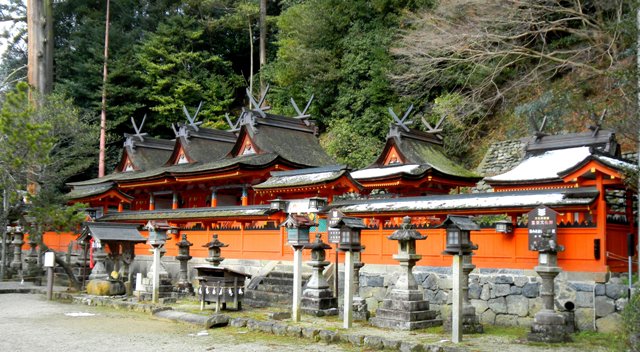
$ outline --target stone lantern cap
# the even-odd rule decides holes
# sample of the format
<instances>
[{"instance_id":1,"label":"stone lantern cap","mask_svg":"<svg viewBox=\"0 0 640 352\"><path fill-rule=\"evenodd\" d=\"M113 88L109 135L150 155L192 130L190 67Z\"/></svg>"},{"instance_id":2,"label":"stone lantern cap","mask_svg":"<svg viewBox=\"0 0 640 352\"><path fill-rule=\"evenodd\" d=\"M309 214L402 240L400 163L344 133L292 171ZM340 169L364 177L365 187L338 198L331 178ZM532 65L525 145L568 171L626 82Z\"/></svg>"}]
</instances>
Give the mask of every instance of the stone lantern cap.
<instances>
[{"instance_id":1,"label":"stone lantern cap","mask_svg":"<svg viewBox=\"0 0 640 352\"><path fill-rule=\"evenodd\" d=\"M182 236L181 241L177 242L176 245L181 246L187 247L194 246L192 245L194 244L187 240L187 234L182 234Z\"/></svg>"},{"instance_id":2,"label":"stone lantern cap","mask_svg":"<svg viewBox=\"0 0 640 352\"><path fill-rule=\"evenodd\" d=\"M331 249L332 247L326 243L323 242L321 238L321 234L317 232L315 241L309 243L304 246L305 249L318 250L324 250Z\"/></svg>"},{"instance_id":3,"label":"stone lantern cap","mask_svg":"<svg viewBox=\"0 0 640 352\"><path fill-rule=\"evenodd\" d=\"M387 239L394 240L402 241L415 240L424 240L428 236L420 234L420 232L414 229L415 226L411 224L411 217L405 216L401 225L401 229L394 231Z\"/></svg>"},{"instance_id":4,"label":"stone lantern cap","mask_svg":"<svg viewBox=\"0 0 640 352\"><path fill-rule=\"evenodd\" d=\"M218 240L218 236L217 234L213 234L213 236L212 241L209 242L203 245L202 247L214 248L227 247L230 245L226 244L225 244Z\"/></svg>"}]
</instances>

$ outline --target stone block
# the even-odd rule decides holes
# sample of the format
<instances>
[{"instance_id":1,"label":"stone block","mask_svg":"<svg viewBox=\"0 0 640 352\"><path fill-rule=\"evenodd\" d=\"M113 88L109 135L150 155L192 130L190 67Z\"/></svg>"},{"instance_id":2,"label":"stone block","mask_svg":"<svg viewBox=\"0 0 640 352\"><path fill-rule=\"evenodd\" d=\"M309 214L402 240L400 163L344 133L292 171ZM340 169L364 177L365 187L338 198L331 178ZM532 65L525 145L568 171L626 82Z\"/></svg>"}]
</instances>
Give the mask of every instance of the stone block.
<instances>
[{"instance_id":1,"label":"stone block","mask_svg":"<svg viewBox=\"0 0 640 352\"><path fill-rule=\"evenodd\" d=\"M504 275L500 275L495 278L495 283L498 284L513 284L514 282L514 281L513 277Z\"/></svg>"},{"instance_id":2,"label":"stone block","mask_svg":"<svg viewBox=\"0 0 640 352\"><path fill-rule=\"evenodd\" d=\"M392 349L396 350L400 348L401 342L401 341L391 339L383 338L382 341L384 349Z\"/></svg>"},{"instance_id":3,"label":"stone block","mask_svg":"<svg viewBox=\"0 0 640 352\"><path fill-rule=\"evenodd\" d=\"M438 279L438 288L441 290L451 290L453 285L452 279L449 277L443 277Z\"/></svg>"},{"instance_id":4,"label":"stone block","mask_svg":"<svg viewBox=\"0 0 640 352\"><path fill-rule=\"evenodd\" d=\"M254 320L252 319L248 319L246 323L246 327L250 330L254 331L258 331L259 329L259 321Z\"/></svg>"},{"instance_id":5,"label":"stone block","mask_svg":"<svg viewBox=\"0 0 640 352\"><path fill-rule=\"evenodd\" d=\"M428 289L425 289L424 292L424 299L430 302L435 302L436 292L436 291Z\"/></svg>"},{"instance_id":6,"label":"stone block","mask_svg":"<svg viewBox=\"0 0 640 352\"><path fill-rule=\"evenodd\" d=\"M604 317L597 319L596 322L597 331L605 333L619 333L622 328L622 318L620 314L616 313L612 313Z\"/></svg>"},{"instance_id":7,"label":"stone block","mask_svg":"<svg viewBox=\"0 0 640 352\"><path fill-rule=\"evenodd\" d=\"M268 314L269 319L275 320L279 320L290 319L291 317L291 312L272 312Z\"/></svg>"},{"instance_id":8,"label":"stone block","mask_svg":"<svg viewBox=\"0 0 640 352\"><path fill-rule=\"evenodd\" d=\"M591 292L581 291L577 291L576 293L575 300L574 302L576 307L588 308L593 307L593 293Z\"/></svg>"},{"instance_id":9,"label":"stone block","mask_svg":"<svg viewBox=\"0 0 640 352\"><path fill-rule=\"evenodd\" d=\"M491 290L491 298L502 297L506 296L510 294L510 284L494 284Z\"/></svg>"},{"instance_id":10,"label":"stone block","mask_svg":"<svg viewBox=\"0 0 640 352\"><path fill-rule=\"evenodd\" d=\"M529 309L529 301L526 297L519 295L511 295L506 297L507 313L510 314L516 315L520 317L524 317L528 315Z\"/></svg>"},{"instance_id":11,"label":"stone block","mask_svg":"<svg viewBox=\"0 0 640 352\"><path fill-rule=\"evenodd\" d=\"M488 309L480 315L480 322L483 324L488 324L492 325L495 324L496 314L490 309Z\"/></svg>"},{"instance_id":12,"label":"stone block","mask_svg":"<svg viewBox=\"0 0 640 352\"><path fill-rule=\"evenodd\" d=\"M610 298L614 300L616 300L626 295L627 291L627 287L625 285L619 284L615 284L607 283L605 286L605 295Z\"/></svg>"},{"instance_id":13,"label":"stone block","mask_svg":"<svg viewBox=\"0 0 640 352\"><path fill-rule=\"evenodd\" d=\"M208 328L214 328L227 326L229 323L229 317L225 315L221 314L215 314L206 320L205 326Z\"/></svg>"},{"instance_id":14,"label":"stone block","mask_svg":"<svg viewBox=\"0 0 640 352\"><path fill-rule=\"evenodd\" d=\"M435 274L429 274L422 283L422 286L427 289L432 290L437 290L438 288L438 283L439 277Z\"/></svg>"},{"instance_id":15,"label":"stone block","mask_svg":"<svg viewBox=\"0 0 640 352\"><path fill-rule=\"evenodd\" d=\"M382 337L376 336L365 336L364 339L364 347L366 348L373 349L377 349L379 350L384 348L384 345L382 341Z\"/></svg>"},{"instance_id":16,"label":"stone block","mask_svg":"<svg viewBox=\"0 0 640 352\"><path fill-rule=\"evenodd\" d=\"M370 311L374 311L379 307L380 303L381 302L377 299L373 297L368 297L370 298L365 299L365 301L369 310Z\"/></svg>"},{"instance_id":17,"label":"stone block","mask_svg":"<svg viewBox=\"0 0 640 352\"><path fill-rule=\"evenodd\" d=\"M239 317L240 318L235 318L230 320L229 324L233 327L239 328L246 327L247 323L247 318Z\"/></svg>"},{"instance_id":18,"label":"stone block","mask_svg":"<svg viewBox=\"0 0 640 352\"><path fill-rule=\"evenodd\" d=\"M539 296L539 286L541 286L537 283L528 283L524 285L522 289L522 293L525 297L530 298L534 298Z\"/></svg>"},{"instance_id":19,"label":"stone block","mask_svg":"<svg viewBox=\"0 0 640 352\"><path fill-rule=\"evenodd\" d=\"M294 337L298 338L302 337L302 328L297 326L287 326L287 330L286 335L290 337Z\"/></svg>"},{"instance_id":20,"label":"stone block","mask_svg":"<svg viewBox=\"0 0 640 352\"><path fill-rule=\"evenodd\" d=\"M400 346L400 352L425 352L427 351L422 344L414 342L411 342L403 341Z\"/></svg>"},{"instance_id":21,"label":"stone block","mask_svg":"<svg viewBox=\"0 0 640 352\"><path fill-rule=\"evenodd\" d=\"M518 318L517 316L508 314L497 314L495 318L495 325L506 326L517 326Z\"/></svg>"},{"instance_id":22,"label":"stone block","mask_svg":"<svg viewBox=\"0 0 640 352\"><path fill-rule=\"evenodd\" d=\"M577 308L574 313L576 326L579 331L593 331L594 329L593 318L594 320L594 312L593 308Z\"/></svg>"},{"instance_id":23,"label":"stone block","mask_svg":"<svg viewBox=\"0 0 640 352\"><path fill-rule=\"evenodd\" d=\"M529 281L528 277L524 276L517 276L513 278L513 282L516 287L518 287L522 288L525 284L527 284Z\"/></svg>"},{"instance_id":24,"label":"stone block","mask_svg":"<svg viewBox=\"0 0 640 352\"><path fill-rule=\"evenodd\" d=\"M480 295L480 299L486 301L490 299L491 298L491 294L490 285L486 283L483 285L482 286L482 290Z\"/></svg>"},{"instance_id":25,"label":"stone block","mask_svg":"<svg viewBox=\"0 0 640 352\"><path fill-rule=\"evenodd\" d=\"M340 334L340 339L342 342L349 343L355 346L363 346L364 341L364 337L363 335L351 334Z\"/></svg>"},{"instance_id":26,"label":"stone block","mask_svg":"<svg viewBox=\"0 0 640 352\"><path fill-rule=\"evenodd\" d=\"M273 333L273 329L274 323L269 321L261 321L257 323L258 331L259 331L267 333Z\"/></svg>"},{"instance_id":27,"label":"stone block","mask_svg":"<svg viewBox=\"0 0 640 352\"><path fill-rule=\"evenodd\" d=\"M280 336L287 336L287 325L285 325L281 323L275 323L274 325L273 323L272 330L273 334Z\"/></svg>"},{"instance_id":28,"label":"stone block","mask_svg":"<svg viewBox=\"0 0 640 352\"><path fill-rule=\"evenodd\" d=\"M521 295L522 293L522 288L514 285L513 284L510 288L510 295Z\"/></svg>"},{"instance_id":29,"label":"stone block","mask_svg":"<svg viewBox=\"0 0 640 352\"><path fill-rule=\"evenodd\" d=\"M303 337L315 340L318 335L320 331L319 329L311 327L305 327L307 328L302 328L302 335Z\"/></svg>"},{"instance_id":30,"label":"stone block","mask_svg":"<svg viewBox=\"0 0 640 352\"><path fill-rule=\"evenodd\" d=\"M339 337L337 332L329 330L320 330L318 334L319 339L324 342L326 343L330 343L339 342Z\"/></svg>"},{"instance_id":31,"label":"stone block","mask_svg":"<svg viewBox=\"0 0 640 352\"><path fill-rule=\"evenodd\" d=\"M429 273L427 272L422 271L418 271L414 269L413 275L417 283L420 284L429 276Z\"/></svg>"},{"instance_id":32,"label":"stone block","mask_svg":"<svg viewBox=\"0 0 640 352\"><path fill-rule=\"evenodd\" d=\"M375 275L368 275L364 276L362 281L361 286L374 287L383 287L384 285L384 278L381 276Z\"/></svg>"},{"instance_id":33,"label":"stone block","mask_svg":"<svg viewBox=\"0 0 640 352\"><path fill-rule=\"evenodd\" d=\"M572 282L568 282L568 285L578 292L586 292L593 293L594 287L595 285L591 283L579 282L574 281Z\"/></svg>"},{"instance_id":34,"label":"stone block","mask_svg":"<svg viewBox=\"0 0 640 352\"><path fill-rule=\"evenodd\" d=\"M473 300L470 300L471 305L475 307L477 315L482 313L488 309L488 302L486 301L475 299L471 299Z\"/></svg>"},{"instance_id":35,"label":"stone block","mask_svg":"<svg viewBox=\"0 0 640 352\"><path fill-rule=\"evenodd\" d=\"M479 299L482 292L482 288L479 284L475 283L471 283L469 286L468 294L470 299Z\"/></svg>"},{"instance_id":36,"label":"stone block","mask_svg":"<svg viewBox=\"0 0 640 352\"><path fill-rule=\"evenodd\" d=\"M596 296L604 296L606 291L605 290L605 285L603 284L596 284L595 288L595 292Z\"/></svg>"},{"instance_id":37,"label":"stone block","mask_svg":"<svg viewBox=\"0 0 640 352\"><path fill-rule=\"evenodd\" d=\"M606 296L597 296L595 300L595 309L597 317L604 317L614 312L615 312L615 306L614 301Z\"/></svg>"},{"instance_id":38,"label":"stone block","mask_svg":"<svg viewBox=\"0 0 640 352\"><path fill-rule=\"evenodd\" d=\"M500 313L504 314L507 313L507 309L506 300L504 297L499 297L497 298L491 299L488 301L488 305L491 310L495 313L499 314Z\"/></svg>"},{"instance_id":39,"label":"stone block","mask_svg":"<svg viewBox=\"0 0 640 352\"><path fill-rule=\"evenodd\" d=\"M440 292L439 290L434 298L434 302L440 304L446 304L448 299L449 295L447 292L440 290Z\"/></svg>"}]
</instances>

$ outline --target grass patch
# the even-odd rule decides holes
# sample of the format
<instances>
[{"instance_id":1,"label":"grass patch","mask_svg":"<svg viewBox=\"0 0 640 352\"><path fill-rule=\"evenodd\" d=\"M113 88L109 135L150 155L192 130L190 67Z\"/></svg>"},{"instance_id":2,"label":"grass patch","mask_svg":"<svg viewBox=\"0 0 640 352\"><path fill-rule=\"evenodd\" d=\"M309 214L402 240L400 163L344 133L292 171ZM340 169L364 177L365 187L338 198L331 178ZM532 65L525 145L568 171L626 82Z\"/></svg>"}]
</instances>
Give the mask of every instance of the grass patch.
<instances>
[{"instance_id":1,"label":"grass patch","mask_svg":"<svg viewBox=\"0 0 640 352\"><path fill-rule=\"evenodd\" d=\"M625 347L623 341L619 335L617 334L602 333L590 331L583 331L572 335L575 344L588 350L598 347L610 351L624 351Z\"/></svg>"},{"instance_id":2,"label":"grass patch","mask_svg":"<svg viewBox=\"0 0 640 352\"><path fill-rule=\"evenodd\" d=\"M529 328L518 326L504 326L488 325L484 325L485 334L492 335L507 337L517 339L526 337L527 333L529 332Z\"/></svg>"}]
</instances>

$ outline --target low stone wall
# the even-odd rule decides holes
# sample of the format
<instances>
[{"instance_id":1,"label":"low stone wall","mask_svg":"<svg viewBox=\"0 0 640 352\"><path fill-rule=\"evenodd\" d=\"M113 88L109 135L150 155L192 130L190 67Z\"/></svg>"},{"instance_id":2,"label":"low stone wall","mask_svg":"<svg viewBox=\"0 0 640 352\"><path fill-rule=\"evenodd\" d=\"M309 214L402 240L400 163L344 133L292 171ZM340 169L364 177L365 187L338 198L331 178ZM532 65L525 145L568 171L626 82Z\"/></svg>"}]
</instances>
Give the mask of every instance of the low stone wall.
<instances>
[{"instance_id":1,"label":"low stone wall","mask_svg":"<svg viewBox=\"0 0 640 352\"><path fill-rule=\"evenodd\" d=\"M469 285L469 298L483 324L518 326L530 326L533 322L533 317L542 307L542 301L539 296L541 280L534 271L500 269L476 269L470 274ZM556 301L556 310L566 311L565 307L573 304L576 325L579 330L596 330L604 332L615 332L621 325L621 313L627 301L627 288L618 277L612 277L605 284L586 279L589 273L577 274L563 272L555 279ZM452 282L450 268L433 267L414 267L414 275L417 282L423 287L425 297L430 303L431 309L439 311L442 319L448 319L450 312ZM395 272L389 272L389 268L365 267L361 271L360 286L361 296L366 300L369 310L374 311L382 301L388 291L392 289L397 276Z\"/></svg>"},{"instance_id":2,"label":"low stone wall","mask_svg":"<svg viewBox=\"0 0 640 352\"><path fill-rule=\"evenodd\" d=\"M474 269L470 275L469 290L469 298L483 324L514 326L531 326L534 315L542 308L542 301L539 295L541 283L540 277L533 270L493 269ZM555 279L556 301L556 310L563 311L567 302L573 303L575 319L578 330L595 330L603 332L611 332L618 331L621 325L621 313L627 301L627 288L618 277L610 277L601 273L583 273L563 272ZM452 281L450 267L428 267L416 266L413 271L417 282L422 286L426 300L430 301L430 308L440 313L440 318L447 319L450 314ZM388 265L365 265L360 271L360 296L366 300L369 310L374 313L398 278L398 266ZM227 259L221 265L253 275L258 275L271 262L258 260L243 260ZM137 257L132 271L145 273L151 262L150 257ZM177 277L178 263L173 257L163 258L165 266L172 277ZM276 269L292 271L291 262L280 262ZM202 258L190 260L190 267L207 264ZM344 283L342 265L340 265L340 285ZM194 278L194 271L190 270L190 277ZM304 264L304 270L310 270ZM340 295L344 289L340 286Z\"/></svg>"}]
</instances>

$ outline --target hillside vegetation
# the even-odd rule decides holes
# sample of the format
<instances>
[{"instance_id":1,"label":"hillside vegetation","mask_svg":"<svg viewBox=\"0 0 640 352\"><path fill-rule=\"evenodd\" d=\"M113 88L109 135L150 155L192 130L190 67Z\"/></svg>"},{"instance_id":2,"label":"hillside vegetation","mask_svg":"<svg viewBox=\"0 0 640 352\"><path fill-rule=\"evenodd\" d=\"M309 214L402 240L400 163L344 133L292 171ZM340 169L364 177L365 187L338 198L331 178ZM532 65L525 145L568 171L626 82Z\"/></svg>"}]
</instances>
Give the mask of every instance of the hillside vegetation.
<instances>
[{"instance_id":1,"label":"hillside vegetation","mask_svg":"<svg viewBox=\"0 0 640 352\"><path fill-rule=\"evenodd\" d=\"M107 110L111 166L117 160L123 132L133 132L128 118L148 116L144 132L172 139L171 123L185 121L182 106L192 111L203 101L199 117L212 127L226 128L224 113L237 117L242 106L248 106L244 88L252 85L255 96L267 82L272 86L267 100L274 113L295 114L289 100L293 97L299 106L315 95L310 111L320 127L322 144L338 161L357 168L368 165L380 151L391 120L388 107L399 113L414 104L414 127L423 128L422 119L435 126L441 119L448 155L475 168L490 142L529 135L545 116L549 119L544 132L581 131L596 123L606 109L603 127L616 129L625 150L637 148L637 133L635 51L637 1L622 0L268 0L267 65L258 66L260 0L111 0L111 21ZM105 5L103 1L68 0L55 4L55 91L69 98L90 124L98 124L101 100ZM0 65L3 97L26 72L25 32L14 32L6 39L11 44ZM0 6L0 16L22 23L25 9L21 0L12 0ZM95 164L76 176L83 179L94 175Z\"/></svg>"}]
</instances>

